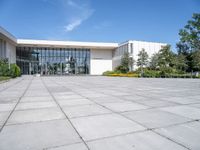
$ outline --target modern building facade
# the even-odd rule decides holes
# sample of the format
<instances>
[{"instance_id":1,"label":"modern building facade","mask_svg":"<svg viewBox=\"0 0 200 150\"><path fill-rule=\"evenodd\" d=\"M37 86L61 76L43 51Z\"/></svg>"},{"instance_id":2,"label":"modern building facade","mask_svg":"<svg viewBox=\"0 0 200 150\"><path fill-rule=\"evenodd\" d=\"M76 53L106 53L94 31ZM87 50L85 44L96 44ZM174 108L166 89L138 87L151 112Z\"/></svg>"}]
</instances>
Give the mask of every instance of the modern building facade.
<instances>
[{"instance_id":1,"label":"modern building facade","mask_svg":"<svg viewBox=\"0 0 200 150\"><path fill-rule=\"evenodd\" d=\"M120 64L121 58L125 52L128 52L133 59L137 61L137 56L139 51L144 48L147 53L151 56L160 50L162 46L167 45L163 43L159 43L136 41L129 41L122 43L111 43L89 42L61 41L37 40L18 39L4 29L0 27L0 58L7 58L10 63L16 63L21 69L22 74L31 74L52 75L59 75L82 74L101 75L105 71L112 70ZM132 69L136 69L136 65L133 65Z\"/></svg>"}]
</instances>

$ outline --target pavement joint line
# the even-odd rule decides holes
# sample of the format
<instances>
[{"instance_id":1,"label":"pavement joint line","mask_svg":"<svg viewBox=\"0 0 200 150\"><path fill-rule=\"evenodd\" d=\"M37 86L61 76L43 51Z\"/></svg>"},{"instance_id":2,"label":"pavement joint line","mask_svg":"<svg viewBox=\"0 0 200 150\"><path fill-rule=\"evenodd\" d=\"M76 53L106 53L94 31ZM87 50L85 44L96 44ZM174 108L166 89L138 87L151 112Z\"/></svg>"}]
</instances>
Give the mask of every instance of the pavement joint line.
<instances>
[{"instance_id":1,"label":"pavement joint line","mask_svg":"<svg viewBox=\"0 0 200 150\"><path fill-rule=\"evenodd\" d=\"M33 80L33 77L31 78L31 82L30 80L26 88L22 94L19 98L16 104L10 113L3 125L0 129L0 134L1 132L8 121L11 116L15 110L15 109L20 102L20 101L25 94L28 90Z\"/></svg>"},{"instance_id":2,"label":"pavement joint line","mask_svg":"<svg viewBox=\"0 0 200 150\"><path fill-rule=\"evenodd\" d=\"M40 110L47 109L58 108L58 106L53 106L49 107L45 107L37 108L32 108L20 109L14 110L18 112L25 111L30 111L28 110L36 111L42 109Z\"/></svg>"},{"instance_id":3,"label":"pavement joint line","mask_svg":"<svg viewBox=\"0 0 200 150\"><path fill-rule=\"evenodd\" d=\"M66 118L74 129L77 134L81 140L87 148L89 150L90 150L89 146L87 144L77 130L69 118L65 113L61 106L58 102L54 96L49 90L45 82L45 80L44 82L42 78L40 78L40 79L49 93L52 97L53 99L56 103L60 109L63 114L64 114Z\"/></svg>"},{"instance_id":4,"label":"pavement joint line","mask_svg":"<svg viewBox=\"0 0 200 150\"><path fill-rule=\"evenodd\" d=\"M69 146L77 144L82 144L84 142L75 142L73 143L60 145L49 147L43 148L43 150L47 150L57 148L61 148L67 146Z\"/></svg>"},{"instance_id":5,"label":"pavement joint line","mask_svg":"<svg viewBox=\"0 0 200 150\"><path fill-rule=\"evenodd\" d=\"M92 115L83 116L71 117L68 118L72 119L85 118L89 117L93 117L94 116L95 117L96 116L109 115L114 113L111 112L109 113L105 113Z\"/></svg>"},{"instance_id":6,"label":"pavement joint line","mask_svg":"<svg viewBox=\"0 0 200 150\"><path fill-rule=\"evenodd\" d=\"M30 124L34 124L46 122L55 121L64 120L68 120L65 118L61 119L58 119L46 120L37 121L31 122L15 123L11 124L4 125L6 126L10 126L21 125Z\"/></svg>"},{"instance_id":7,"label":"pavement joint line","mask_svg":"<svg viewBox=\"0 0 200 150\"><path fill-rule=\"evenodd\" d=\"M178 114L168 111L163 110L158 108L159 110L167 113L181 117L192 120L196 120L192 118L191 118ZM199 117L198 119L200 119Z\"/></svg>"},{"instance_id":8,"label":"pavement joint line","mask_svg":"<svg viewBox=\"0 0 200 150\"><path fill-rule=\"evenodd\" d=\"M98 138L93 139L89 140L86 140L87 143L91 142L96 141L107 139L109 139L122 136L130 135L140 133L151 131L151 130L146 129L144 130L134 131L120 134L115 135L111 136L109 136Z\"/></svg>"},{"instance_id":9,"label":"pavement joint line","mask_svg":"<svg viewBox=\"0 0 200 150\"><path fill-rule=\"evenodd\" d=\"M173 124L160 127L150 128L151 130L155 130L164 128L168 128L176 126L178 126L191 123L196 122L198 122L198 120L192 120L188 121L180 123Z\"/></svg>"}]
</instances>

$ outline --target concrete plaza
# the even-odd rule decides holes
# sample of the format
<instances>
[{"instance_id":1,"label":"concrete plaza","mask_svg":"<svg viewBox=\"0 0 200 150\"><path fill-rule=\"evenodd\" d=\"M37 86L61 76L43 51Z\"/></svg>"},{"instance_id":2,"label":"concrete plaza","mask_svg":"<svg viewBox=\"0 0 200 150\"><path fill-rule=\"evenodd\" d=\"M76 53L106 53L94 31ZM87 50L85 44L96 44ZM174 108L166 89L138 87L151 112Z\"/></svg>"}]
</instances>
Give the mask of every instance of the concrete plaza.
<instances>
[{"instance_id":1,"label":"concrete plaza","mask_svg":"<svg viewBox=\"0 0 200 150\"><path fill-rule=\"evenodd\" d=\"M0 149L5 150L105 150L200 150L200 80L196 79L157 79L127 78L92 76L47 77L24 76L19 78L0 84Z\"/></svg>"}]
</instances>

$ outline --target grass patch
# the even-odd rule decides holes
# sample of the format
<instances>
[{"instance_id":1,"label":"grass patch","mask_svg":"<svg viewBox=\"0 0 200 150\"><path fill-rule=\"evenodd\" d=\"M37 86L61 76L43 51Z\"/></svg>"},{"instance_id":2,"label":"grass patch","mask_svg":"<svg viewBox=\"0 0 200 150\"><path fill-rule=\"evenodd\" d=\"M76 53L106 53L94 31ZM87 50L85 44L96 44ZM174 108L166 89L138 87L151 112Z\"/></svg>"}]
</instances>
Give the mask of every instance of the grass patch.
<instances>
[{"instance_id":1,"label":"grass patch","mask_svg":"<svg viewBox=\"0 0 200 150\"><path fill-rule=\"evenodd\" d=\"M3 81L11 79L9 78L11 77L0 76L0 81Z\"/></svg>"}]
</instances>

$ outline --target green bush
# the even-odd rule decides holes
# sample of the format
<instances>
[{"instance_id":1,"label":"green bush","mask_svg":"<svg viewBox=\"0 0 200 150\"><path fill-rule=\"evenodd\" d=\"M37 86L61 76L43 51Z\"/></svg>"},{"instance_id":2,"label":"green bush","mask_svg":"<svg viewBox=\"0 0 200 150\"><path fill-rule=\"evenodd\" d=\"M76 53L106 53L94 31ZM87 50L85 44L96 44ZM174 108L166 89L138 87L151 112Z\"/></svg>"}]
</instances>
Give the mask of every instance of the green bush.
<instances>
[{"instance_id":1,"label":"green bush","mask_svg":"<svg viewBox=\"0 0 200 150\"><path fill-rule=\"evenodd\" d=\"M0 76L9 76L9 68L8 64L0 64Z\"/></svg>"},{"instance_id":2,"label":"green bush","mask_svg":"<svg viewBox=\"0 0 200 150\"><path fill-rule=\"evenodd\" d=\"M108 76L117 77L139 77L139 75L138 74L134 72L122 73L119 71L107 71L103 73L104 76Z\"/></svg>"},{"instance_id":3,"label":"green bush","mask_svg":"<svg viewBox=\"0 0 200 150\"><path fill-rule=\"evenodd\" d=\"M0 76L9 77L14 77L12 78L20 76L21 74L20 68L15 64L10 64L10 68L7 60L8 59L0 59Z\"/></svg>"},{"instance_id":4,"label":"green bush","mask_svg":"<svg viewBox=\"0 0 200 150\"><path fill-rule=\"evenodd\" d=\"M105 76L116 73L113 71L106 71L102 73L104 74L103 75Z\"/></svg>"},{"instance_id":5,"label":"green bush","mask_svg":"<svg viewBox=\"0 0 200 150\"><path fill-rule=\"evenodd\" d=\"M155 77L153 78L158 77L160 76L160 71L153 70L149 70L145 69L143 75L141 76L146 77Z\"/></svg>"},{"instance_id":6,"label":"green bush","mask_svg":"<svg viewBox=\"0 0 200 150\"><path fill-rule=\"evenodd\" d=\"M20 68L15 64L11 64L9 72L9 75L14 78L20 76Z\"/></svg>"}]
</instances>

